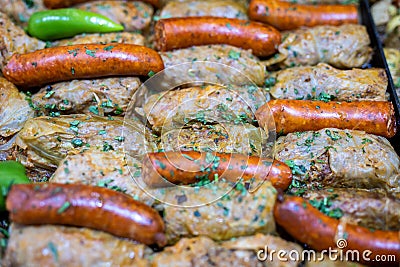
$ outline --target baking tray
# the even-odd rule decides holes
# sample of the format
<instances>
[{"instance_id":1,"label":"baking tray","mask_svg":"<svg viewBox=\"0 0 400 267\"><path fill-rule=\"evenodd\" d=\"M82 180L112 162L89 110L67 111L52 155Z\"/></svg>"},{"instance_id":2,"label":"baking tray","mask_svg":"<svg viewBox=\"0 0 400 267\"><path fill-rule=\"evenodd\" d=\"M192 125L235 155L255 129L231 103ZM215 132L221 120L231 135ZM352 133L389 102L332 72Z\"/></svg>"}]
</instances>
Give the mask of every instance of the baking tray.
<instances>
[{"instance_id":1,"label":"baking tray","mask_svg":"<svg viewBox=\"0 0 400 267\"><path fill-rule=\"evenodd\" d=\"M372 67L384 68L386 72L388 79L388 84L387 91L390 96L390 100L393 104L395 112L397 128L399 129L400 125L400 103L399 98L396 92L394 84L384 54L382 44L380 43L377 30L371 14L370 7L368 0L360 0L359 5L359 12L361 20L361 24L365 25L369 34L371 42L371 46L373 49L373 56L370 62L369 66ZM398 155L400 155L400 130L398 130L396 135L392 138L388 139L394 148Z\"/></svg>"}]
</instances>

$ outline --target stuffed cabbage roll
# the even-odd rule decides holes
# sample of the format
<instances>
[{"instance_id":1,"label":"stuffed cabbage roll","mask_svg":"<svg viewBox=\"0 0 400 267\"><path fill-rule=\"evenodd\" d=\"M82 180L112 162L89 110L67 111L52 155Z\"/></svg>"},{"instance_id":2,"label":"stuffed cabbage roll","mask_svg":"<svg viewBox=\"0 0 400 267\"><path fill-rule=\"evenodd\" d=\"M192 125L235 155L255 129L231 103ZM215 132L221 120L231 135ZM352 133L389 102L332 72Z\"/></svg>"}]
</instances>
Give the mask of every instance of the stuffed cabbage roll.
<instances>
[{"instance_id":1,"label":"stuffed cabbage roll","mask_svg":"<svg viewBox=\"0 0 400 267\"><path fill-rule=\"evenodd\" d=\"M297 30L284 32L282 34L282 42L278 48L279 53L272 58L266 61L266 65L272 65L277 64L278 67L283 68L298 66L315 65L318 63L326 63L339 68L355 68L360 67L369 62L372 56L372 50L368 33L364 25L352 24L346 24L339 26L319 26L307 28L302 28Z\"/></svg>"},{"instance_id":2,"label":"stuffed cabbage roll","mask_svg":"<svg viewBox=\"0 0 400 267\"><path fill-rule=\"evenodd\" d=\"M18 26L23 27L27 26L30 17L34 12L41 11L46 9L43 4L43 0L0 0L0 5L4 13L9 16L12 20L16 22Z\"/></svg>"},{"instance_id":3,"label":"stuffed cabbage roll","mask_svg":"<svg viewBox=\"0 0 400 267\"><path fill-rule=\"evenodd\" d=\"M261 128L246 123L237 125L233 124L224 124L206 125L196 124L180 129L171 130L162 134L160 143L158 144L158 148L167 151L187 151L191 150L200 151L214 151L228 153L240 153L250 155L263 156L266 151L264 151L267 141L267 136L265 131Z\"/></svg>"},{"instance_id":4,"label":"stuffed cabbage roll","mask_svg":"<svg viewBox=\"0 0 400 267\"><path fill-rule=\"evenodd\" d=\"M118 238L107 233L86 228L82 228L50 225L32 226L25 226L16 224L12 224L10 231L10 236L4 260L3 259L4 266L102 266L106 265L119 266L149 266L145 256L153 252L144 245L127 239Z\"/></svg>"},{"instance_id":5,"label":"stuffed cabbage roll","mask_svg":"<svg viewBox=\"0 0 400 267\"><path fill-rule=\"evenodd\" d=\"M266 102L266 96L255 86L225 87L213 85L208 85L201 87L191 87L173 91L169 91L151 95L144 104L143 109L147 119L151 125L153 129L159 132L162 128L165 131L178 128L192 121L202 122L203 124L216 122L221 123L234 123L238 124L246 122L252 123L254 119L254 112L262 105Z\"/></svg>"},{"instance_id":6,"label":"stuffed cabbage roll","mask_svg":"<svg viewBox=\"0 0 400 267\"><path fill-rule=\"evenodd\" d=\"M340 70L324 63L320 63L315 66L305 66L289 68L284 70L273 73L267 78L267 83L270 87L269 89L271 94L274 98L285 99L312 99L325 100L348 101L368 100L385 101L389 99L386 93L388 82L385 70L378 68L364 69Z\"/></svg>"},{"instance_id":7,"label":"stuffed cabbage roll","mask_svg":"<svg viewBox=\"0 0 400 267\"><path fill-rule=\"evenodd\" d=\"M126 193L136 200L140 201L150 206L154 204L156 200L139 188L134 179L140 179L141 161L131 158L128 160L124 160L124 154L118 153L114 151L97 151L90 150L77 154L68 156L63 160L61 162L49 181L51 182L58 183L80 183L95 186L105 187L122 192Z\"/></svg>"},{"instance_id":8,"label":"stuffed cabbage roll","mask_svg":"<svg viewBox=\"0 0 400 267\"><path fill-rule=\"evenodd\" d=\"M227 45L208 45L206 46L196 46L188 48L175 50L168 52L159 52L162 58L166 67L176 66L173 70L165 70L170 78L170 79L179 81L182 80L182 75L187 73L188 69L191 69L190 78L192 78L210 82L215 80L215 76L222 80L230 81L230 83L239 85L242 84L249 84L249 79L258 85L263 85L265 76L265 67L258 58L253 55L250 51ZM227 65L242 73L242 75L234 75L232 78L232 72L226 73L228 69L224 66L211 65L215 69L201 76L196 76L196 69L199 68L195 65L190 66L186 65L179 66L179 64L187 62L196 62L199 61L209 61Z\"/></svg>"},{"instance_id":9,"label":"stuffed cabbage roll","mask_svg":"<svg viewBox=\"0 0 400 267\"><path fill-rule=\"evenodd\" d=\"M26 53L41 49L45 47L45 43L35 38L28 36L23 29L15 25L6 14L0 12L0 69L2 70L5 65L10 57L15 53Z\"/></svg>"},{"instance_id":10,"label":"stuffed cabbage roll","mask_svg":"<svg viewBox=\"0 0 400 267\"><path fill-rule=\"evenodd\" d=\"M169 244L175 243L183 237L206 236L214 240L227 240L235 237L252 235L256 233L262 233L266 234L275 232L275 223L273 217L273 209L277 193L274 187L267 181L261 184L255 192L251 192L247 191L245 183L240 182L236 185L222 181L218 181L196 188L189 196L183 187L165 188L162 200L170 204L154 207L161 211L166 225L166 234ZM184 206L193 205L188 201L195 202L203 205L186 209ZM209 203L210 198L215 197L218 201ZM233 190L227 191L230 187Z\"/></svg>"},{"instance_id":11,"label":"stuffed cabbage roll","mask_svg":"<svg viewBox=\"0 0 400 267\"><path fill-rule=\"evenodd\" d=\"M145 42L144 36L138 33L130 32L119 32L117 33L97 33L77 35L71 38L67 39L63 39L52 43L52 46L63 46L79 44L83 44L96 43L100 44L117 43L123 43L141 45L143 46Z\"/></svg>"},{"instance_id":12,"label":"stuffed cabbage roll","mask_svg":"<svg viewBox=\"0 0 400 267\"><path fill-rule=\"evenodd\" d=\"M90 113L98 115L105 115L109 114L116 115L123 115L133 95L141 84L140 79L135 77L119 77L117 78L108 78L85 80L74 80L65 82L61 82L51 85L45 86L32 96L32 103L34 104L39 115L82 113Z\"/></svg>"},{"instance_id":13,"label":"stuffed cabbage roll","mask_svg":"<svg viewBox=\"0 0 400 267\"><path fill-rule=\"evenodd\" d=\"M384 48L384 51L388 66L394 83L396 87L400 88L400 49L392 48Z\"/></svg>"},{"instance_id":14,"label":"stuffed cabbage roll","mask_svg":"<svg viewBox=\"0 0 400 267\"><path fill-rule=\"evenodd\" d=\"M243 4L233 0L191 0L189 1L171 1L166 4L161 10L160 14L160 18L182 17L195 16L207 16L222 17L244 19L248 19L246 7Z\"/></svg>"},{"instance_id":15,"label":"stuffed cabbage roll","mask_svg":"<svg viewBox=\"0 0 400 267\"><path fill-rule=\"evenodd\" d=\"M341 130L332 128L315 131L292 133L279 138L276 143L275 154L276 159L287 163L293 170L295 178L311 185L336 187L373 188L381 188L389 191L400 192L400 161L399 157L387 139L360 131L350 130Z\"/></svg>"},{"instance_id":16,"label":"stuffed cabbage roll","mask_svg":"<svg viewBox=\"0 0 400 267\"><path fill-rule=\"evenodd\" d=\"M148 151L147 145L151 144L145 142L144 129L144 125L137 120L131 120L119 118L110 118L87 115L66 115L54 118L52 117L38 117L27 121L23 129L18 133L16 142L22 153L19 154L20 159L26 166L40 166L51 170L56 168L57 166L67 155L76 154L86 150L90 150L113 151L121 153L126 152L134 156L139 158ZM124 149L124 141L129 142L130 145Z\"/></svg>"},{"instance_id":17,"label":"stuffed cabbage roll","mask_svg":"<svg viewBox=\"0 0 400 267\"><path fill-rule=\"evenodd\" d=\"M329 188L331 189L313 190L309 190L302 194L302 197L309 200L311 204L319 209L323 212L336 218L345 217L348 223L362 226L371 229L396 231L400 230L400 199L382 190L369 191L365 189L345 188Z\"/></svg>"},{"instance_id":18,"label":"stuffed cabbage roll","mask_svg":"<svg viewBox=\"0 0 400 267\"><path fill-rule=\"evenodd\" d=\"M106 1L103 0L99 1L93 1L77 5L75 7L80 9L97 13L101 14L107 17L115 22L119 23L124 26L124 31L132 31L141 30L145 29L149 27L154 10L153 10L152 6L146 3L138 1L131 2L121 1Z\"/></svg>"}]
</instances>

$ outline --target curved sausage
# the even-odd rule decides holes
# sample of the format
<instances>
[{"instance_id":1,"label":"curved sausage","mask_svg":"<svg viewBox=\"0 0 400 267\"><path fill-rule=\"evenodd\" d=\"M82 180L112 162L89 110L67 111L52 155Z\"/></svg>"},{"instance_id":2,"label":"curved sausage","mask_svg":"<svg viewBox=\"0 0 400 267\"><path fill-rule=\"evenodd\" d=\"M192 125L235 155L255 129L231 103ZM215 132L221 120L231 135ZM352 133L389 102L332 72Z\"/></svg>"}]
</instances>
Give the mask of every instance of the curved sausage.
<instances>
[{"instance_id":1,"label":"curved sausage","mask_svg":"<svg viewBox=\"0 0 400 267\"><path fill-rule=\"evenodd\" d=\"M162 19L157 22L155 26L155 46L157 50L165 51L199 45L220 44L227 44L245 49L251 49L253 54L257 56L268 56L276 52L278 46L281 42L281 36L280 32L271 26L256 22L251 22L244 20L229 18L205 17L185 17L183 18L176 18Z\"/></svg>"},{"instance_id":2,"label":"curved sausage","mask_svg":"<svg viewBox=\"0 0 400 267\"><path fill-rule=\"evenodd\" d=\"M93 1L94 0L43 0L43 3L46 8L52 9L68 7L82 3ZM134 0L137 1L141 1L145 3L147 3L153 6L158 8L161 7L161 1L159 0Z\"/></svg>"},{"instance_id":3,"label":"curved sausage","mask_svg":"<svg viewBox=\"0 0 400 267\"><path fill-rule=\"evenodd\" d=\"M146 75L150 72L158 72L164 68L163 62L159 54L155 51L147 47L130 44L81 44L77 45L65 46L47 48L29 53L25 54L14 54L4 68L3 73L4 77L16 85L22 87L36 87L55 82L85 78L92 78L110 76L125 76Z\"/></svg>"},{"instance_id":4,"label":"curved sausage","mask_svg":"<svg viewBox=\"0 0 400 267\"><path fill-rule=\"evenodd\" d=\"M292 180L292 173L290 168L282 162L265 159L255 156L247 156L243 154L235 154L208 152L185 151L171 152L160 152L148 153L143 162L143 178L148 185L155 187L172 185L169 183L186 185L207 180L213 181L216 179L224 178L229 181L236 182L241 178L246 181L255 178L255 180L267 180L271 181L272 185L283 190L287 189ZM165 182L166 178L170 183Z\"/></svg>"},{"instance_id":5,"label":"curved sausage","mask_svg":"<svg viewBox=\"0 0 400 267\"><path fill-rule=\"evenodd\" d=\"M6 203L7 210L10 212L10 219L17 223L30 225L47 224L57 224L79 226L91 228L108 232L114 235L133 239L145 244L157 244L160 246L166 245L166 239L164 233L165 227L162 219L158 213L148 206L131 198L127 195L110 189L79 184L68 184L45 183L41 184L24 184L12 186L7 198Z\"/></svg>"},{"instance_id":6,"label":"curved sausage","mask_svg":"<svg viewBox=\"0 0 400 267\"><path fill-rule=\"evenodd\" d=\"M366 228L351 224L341 225L339 220L327 216L311 205L305 200L300 197L287 196L283 199L278 198L274 208L274 216L276 223L296 239L308 245L312 248L319 251L338 248L336 238L347 240L347 246L343 247L344 252L351 250L358 250L360 259L363 263L377 264L373 260L378 255L395 255L397 261L393 262L385 262L397 267L400 261L400 232L396 231L387 231L375 230L373 231ZM367 257L364 261L362 254L368 250L373 253L369 255L365 255ZM339 229L343 226L343 230Z\"/></svg>"},{"instance_id":7,"label":"curved sausage","mask_svg":"<svg viewBox=\"0 0 400 267\"><path fill-rule=\"evenodd\" d=\"M328 101L330 102L305 100L273 100L264 105L256 111L256 117L262 128L268 121L271 110L274 117L277 132L281 134L285 134L293 132L314 131L326 128L361 130L365 132L390 138L396 134L396 122L394 110L392 103L387 101L370 101L344 102Z\"/></svg>"},{"instance_id":8,"label":"curved sausage","mask_svg":"<svg viewBox=\"0 0 400 267\"><path fill-rule=\"evenodd\" d=\"M312 27L319 25L333 25L335 26L343 24L358 24L358 13L357 6L353 5L306 5L274 0L252 0L250 3L248 13L250 19L270 24L280 30L291 30L299 28L303 26Z\"/></svg>"}]
</instances>

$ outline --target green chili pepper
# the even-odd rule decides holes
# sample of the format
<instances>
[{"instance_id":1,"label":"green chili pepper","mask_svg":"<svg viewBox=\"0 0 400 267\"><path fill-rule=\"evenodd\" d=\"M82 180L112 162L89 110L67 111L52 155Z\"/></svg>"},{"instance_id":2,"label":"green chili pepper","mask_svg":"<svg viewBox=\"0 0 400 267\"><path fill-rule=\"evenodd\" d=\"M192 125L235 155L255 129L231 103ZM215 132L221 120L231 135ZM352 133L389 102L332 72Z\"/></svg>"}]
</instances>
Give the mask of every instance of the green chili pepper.
<instances>
[{"instance_id":1,"label":"green chili pepper","mask_svg":"<svg viewBox=\"0 0 400 267\"><path fill-rule=\"evenodd\" d=\"M49 41L70 37L83 33L100 33L121 31L125 28L123 26L114 22L105 16L95 13L73 8L67 8L63 9L58 9L41 11L33 13L29 20L28 27L27 29L29 34L34 37L38 38L42 40Z\"/></svg>"},{"instance_id":2,"label":"green chili pepper","mask_svg":"<svg viewBox=\"0 0 400 267\"><path fill-rule=\"evenodd\" d=\"M5 199L12 184L19 184L30 183L30 181L26 175L25 171L25 167L20 163L15 161L1 161L0 164L0 211L5 211Z\"/></svg>"}]
</instances>

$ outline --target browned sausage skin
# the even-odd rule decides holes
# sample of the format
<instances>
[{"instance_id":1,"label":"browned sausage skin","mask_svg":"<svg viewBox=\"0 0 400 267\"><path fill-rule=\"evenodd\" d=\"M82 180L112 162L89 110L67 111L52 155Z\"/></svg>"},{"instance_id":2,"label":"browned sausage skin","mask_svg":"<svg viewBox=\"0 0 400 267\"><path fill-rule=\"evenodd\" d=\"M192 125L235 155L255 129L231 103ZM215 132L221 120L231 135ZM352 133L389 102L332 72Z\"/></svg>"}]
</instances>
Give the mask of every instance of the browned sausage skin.
<instances>
[{"instance_id":1,"label":"browned sausage skin","mask_svg":"<svg viewBox=\"0 0 400 267\"><path fill-rule=\"evenodd\" d=\"M276 126L277 133L285 134L293 132L314 131L324 128L334 128L343 129L362 130L368 133L379 135L386 137L393 137L396 133L396 122L394 110L392 103L387 101L367 101L347 102L299 100L272 100L258 109L255 115L261 126L268 122L269 115L272 110Z\"/></svg>"},{"instance_id":2,"label":"browned sausage skin","mask_svg":"<svg viewBox=\"0 0 400 267\"><path fill-rule=\"evenodd\" d=\"M277 47L281 42L281 35L279 31L271 26L256 22L251 22L244 20L229 18L205 17L185 17L183 18L176 18L162 19L157 22L155 26L155 46L157 50L165 51L199 45L220 44L227 44L245 49L251 49L254 55L259 56L268 56L276 52Z\"/></svg>"},{"instance_id":3,"label":"browned sausage skin","mask_svg":"<svg viewBox=\"0 0 400 267\"><path fill-rule=\"evenodd\" d=\"M337 239L345 239L347 242L347 246L343 248L344 252L351 250L358 250L360 257L360 261L367 264L377 264L372 260L378 255L395 255L397 261L393 262L384 262L389 265L398 266L400 261L400 232L396 231L382 231L378 230L372 231L366 228L354 225L346 224L341 224L339 220L327 216L312 206L305 200L300 197L286 196L284 199L280 197L274 207L274 216L276 223L280 226L297 240L308 245L312 248L319 251L331 249L337 249ZM373 253L367 256L371 261L363 260L362 253L368 250ZM342 231L339 227L343 227Z\"/></svg>"},{"instance_id":4,"label":"browned sausage skin","mask_svg":"<svg viewBox=\"0 0 400 267\"><path fill-rule=\"evenodd\" d=\"M291 30L299 28L303 26L311 27L319 25L331 25L335 26L348 23L357 24L358 22L358 13L357 6L353 5L306 5L274 0L253 0L250 2L248 14L250 19L267 23L275 27L280 30Z\"/></svg>"},{"instance_id":5,"label":"browned sausage skin","mask_svg":"<svg viewBox=\"0 0 400 267\"><path fill-rule=\"evenodd\" d=\"M125 76L148 75L149 72L156 72L161 71L164 67L162 59L157 52L147 47L130 44L78 44L80 45L63 46L47 48L24 54L14 54L3 69L3 74L6 79L18 86L23 88L30 87L36 87L55 82L77 79L102 77L111 76Z\"/></svg>"},{"instance_id":6,"label":"browned sausage skin","mask_svg":"<svg viewBox=\"0 0 400 267\"><path fill-rule=\"evenodd\" d=\"M44 4L46 8L52 9L59 8L69 7L77 4L89 2L95 0L43 0L43 4ZM134 0L137 1L141 1L145 3L147 3L153 6L158 8L161 7L161 1L159 0Z\"/></svg>"},{"instance_id":7,"label":"browned sausage skin","mask_svg":"<svg viewBox=\"0 0 400 267\"><path fill-rule=\"evenodd\" d=\"M44 184L24 184L12 186L7 198L6 203L7 210L10 212L10 218L13 222L30 225L47 224L57 224L79 226L91 228L108 232L117 236L129 238L136 240L145 244L157 244L161 246L165 245L166 241L164 233L165 227L162 219L158 213L148 206L131 198L127 195L107 188L76 184L42 183Z\"/></svg>"},{"instance_id":8,"label":"browned sausage skin","mask_svg":"<svg viewBox=\"0 0 400 267\"><path fill-rule=\"evenodd\" d=\"M240 178L246 181L255 178L256 181L265 180L271 181L272 185L283 190L287 189L292 180L292 173L290 168L282 162L265 159L255 156L247 156L243 154L235 154L208 152L185 151L171 152L156 152L147 154L143 161L143 178L148 185L156 187L168 185L163 178L174 184L191 184L202 181L204 179L212 181L216 179L224 178L229 181L236 182Z\"/></svg>"}]
</instances>

